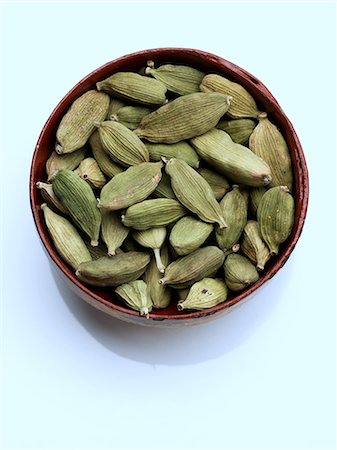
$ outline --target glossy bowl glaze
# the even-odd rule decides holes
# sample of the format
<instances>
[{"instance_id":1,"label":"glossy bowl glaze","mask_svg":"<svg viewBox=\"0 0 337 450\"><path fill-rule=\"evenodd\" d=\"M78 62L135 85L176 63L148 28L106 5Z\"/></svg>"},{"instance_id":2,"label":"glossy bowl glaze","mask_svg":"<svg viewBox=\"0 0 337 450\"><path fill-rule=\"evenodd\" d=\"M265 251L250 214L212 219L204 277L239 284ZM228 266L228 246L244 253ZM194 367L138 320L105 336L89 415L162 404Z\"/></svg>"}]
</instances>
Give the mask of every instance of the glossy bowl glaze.
<instances>
[{"instance_id":1,"label":"glossy bowl glaze","mask_svg":"<svg viewBox=\"0 0 337 450\"><path fill-rule=\"evenodd\" d=\"M91 73L78 83L57 105L44 126L37 142L31 166L30 183L30 192L31 208L37 229L48 256L70 288L83 299L95 307L116 318L146 326L183 326L197 324L220 316L226 313L249 297L280 270L286 262L299 239L305 220L309 194L308 174L304 155L299 140L291 123L274 97L262 83L243 69L220 57L200 50L180 48L160 48L142 51L124 56L106 64ZM245 87L255 99L260 110L267 112L269 117L279 128L286 140L291 154L294 176L294 194L296 205L296 215L291 235L281 247L279 255L268 263L258 282L237 294L231 294L227 301L204 311L186 312L178 313L174 300L168 308L153 311L148 319L139 316L137 312L128 308L113 294L112 289L99 289L82 284L71 269L60 258L56 252L45 226L40 208L42 196L35 186L36 182L45 179L45 163L55 146L55 136L58 124L74 100L88 90L95 87L95 83L118 71L139 71L151 59L158 65L164 63L173 63L190 65L206 73L217 73L225 76Z\"/></svg>"}]
</instances>

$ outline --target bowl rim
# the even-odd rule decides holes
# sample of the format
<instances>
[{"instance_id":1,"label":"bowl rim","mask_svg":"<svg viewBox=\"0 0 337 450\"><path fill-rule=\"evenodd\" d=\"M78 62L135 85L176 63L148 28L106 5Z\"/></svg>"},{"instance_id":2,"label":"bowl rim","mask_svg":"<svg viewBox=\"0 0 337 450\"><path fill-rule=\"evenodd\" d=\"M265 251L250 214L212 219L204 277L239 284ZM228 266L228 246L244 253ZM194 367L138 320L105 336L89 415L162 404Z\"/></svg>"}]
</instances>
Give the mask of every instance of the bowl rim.
<instances>
[{"instance_id":1,"label":"bowl rim","mask_svg":"<svg viewBox=\"0 0 337 450\"><path fill-rule=\"evenodd\" d=\"M257 282L233 297L211 308L199 311L176 312L178 314L163 314L160 309L152 311L149 315L149 319L158 320L178 321L206 317L227 309L241 302L255 292L278 272L285 264L296 245L302 232L308 207L309 189L309 175L303 150L301 144L292 124L273 95L264 84L248 72L235 64L217 55L198 49L179 47L163 47L138 51L124 55L106 63L91 72L74 85L72 89L68 91L56 106L43 126L36 144L31 164L29 183L31 209L36 228L46 252L62 273L81 291L95 301L122 315L140 317L138 312L106 300L88 286L82 283L57 254L53 247L52 242L40 217L40 205L34 201L36 163L40 146L46 132L50 126L56 112L67 104L73 93L110 66L121 64L135 57L143 56L147 59L153 59L153 56L161 54L168 57L174 57L178 53L184 52L202 59L206 64L210 62L220 66L218 72L227 70L235 73L248 84L254 83L262 95L267 97L272 106L282 117L292 136L296 148L299 167L298 177L299 179L297 195L294 199L300 198L302 206L299 213L298 224L296 228L288 239L287 246L283 252ZM293 160L295 156L291 155Z\"/></svg>"}]
</instances>

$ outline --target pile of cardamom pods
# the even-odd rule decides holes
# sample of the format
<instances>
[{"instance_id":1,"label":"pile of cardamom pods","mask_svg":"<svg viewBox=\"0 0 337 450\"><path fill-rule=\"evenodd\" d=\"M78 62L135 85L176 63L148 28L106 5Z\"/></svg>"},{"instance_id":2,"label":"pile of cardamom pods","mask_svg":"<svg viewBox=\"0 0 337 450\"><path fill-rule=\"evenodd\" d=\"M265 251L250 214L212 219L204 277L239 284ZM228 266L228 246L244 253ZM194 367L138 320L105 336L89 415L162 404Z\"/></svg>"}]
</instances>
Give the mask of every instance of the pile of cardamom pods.
<instances>
[{"instance_id":1,"label":"pile of cardamom pods","mask_svg":"<svg viewBox=\"0 0 337 450\"><path fill-rule=\"evenodd\" d=\"M290 235L294 219L294 200L291 193L293 180L290 154L286 142L279 130L257 106L255 100L244 87L218 74L205 74L194 68L182 65L164 64L157 67L151 61L139 73L121 72L115 73L75 100L60 122L56 134L56 146L46 163L46 181L37 183L45 202L41 206L48 231L61 258L76 271L77 277L84 283L102 288L113 289L122 301L148 318L152 308L166 308L175 297L177 310L202 310L226 301L229 291L237 292L257 281L268 260L278 253L279 247Z\"/></svg>"}]
</instances>

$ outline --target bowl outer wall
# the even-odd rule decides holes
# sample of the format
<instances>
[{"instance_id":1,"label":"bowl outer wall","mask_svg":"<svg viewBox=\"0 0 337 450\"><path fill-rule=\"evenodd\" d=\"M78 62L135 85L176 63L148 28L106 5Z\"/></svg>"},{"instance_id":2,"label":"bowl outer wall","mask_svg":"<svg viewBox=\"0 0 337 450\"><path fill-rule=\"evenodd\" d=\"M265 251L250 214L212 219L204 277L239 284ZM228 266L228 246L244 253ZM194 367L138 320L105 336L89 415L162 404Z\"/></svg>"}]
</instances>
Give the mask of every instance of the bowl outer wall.
<instances>
[{"instance_id":1,"label":"bowl outer wall","mask_svg":"<svg viewBox=\"0 0 337 450\"><path fill-rule=\"evenodd\" d=\"M204 51L186 48L160 48L141 51L121 57L104 65L90 73L72 88L59 103L51 114L43 128L36 145L31 165L30 182L30 195L31 207L36 227L46 252L51 261L56 265L57 271L75 293L93 306L117 318L142 325L155 326L171 326L190 325L203 322L222 315L247 298L281 269L288 259L296 244L303 229L308 203L309 187L308 172L304 154L299 140L291 123L274 97L262 83L248 72L223 58ZM137 71L146 64L147 60L154 60L156 64L169 63L186 64L208 73L217 73L225 76L245 87L255 99L260 110L268 112L268 117L276 124L282 133L287 143L291 154L294 176L295 220L291 235L281 248L278 256L274 263L270 264L257 282L227 301L207 310L179 313L174 310L174 305L165 310L153 310L148 319L139 316L138 312L123 306L119 302L115 304L108 300L107 290L95 290L81 283L69 267L63 262L54 249L52 242L45 227L40 207L41 197L35 186L36 182L44 178L45 170L45 162L54 148L57 127L62 117L66 113L72 102L86 91L95 87L95 83L118 71Z\"/></svg>"}]
</instances>

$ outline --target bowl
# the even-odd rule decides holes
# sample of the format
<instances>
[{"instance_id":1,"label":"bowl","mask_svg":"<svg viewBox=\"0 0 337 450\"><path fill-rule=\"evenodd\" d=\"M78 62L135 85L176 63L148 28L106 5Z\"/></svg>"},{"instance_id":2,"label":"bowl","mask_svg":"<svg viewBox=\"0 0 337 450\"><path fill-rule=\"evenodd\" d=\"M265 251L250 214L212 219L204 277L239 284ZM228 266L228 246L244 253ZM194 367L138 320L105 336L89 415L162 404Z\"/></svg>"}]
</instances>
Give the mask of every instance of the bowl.
<instances>
[{"instance_id":1,"label":"bowl","mask_svg":"<svg viewBox=\"0 0 337 450\"><path fill-rule=\"evenodd\" d=\"M57 105L44 126L38 139L32 160L30 178L30 198L32 212L37 230L47 255L55 266L60 275L74 292L81 298L96 308L118 319L142 325L163 327L199 324L227 313L247 299L278 272L285 264L293 250L300 236L306 216L309 189L307 166L300 142L291 123L276 100L266 87L252 75L238 66L216 55L200 50L185 48L159 48L136 52L119 58L106 64L95 70L73 87ZM128 308L112 293L107 289L93 288L81 283L70 268L59 257L47 232L40 207L43 201L40 193L35 186L37 181L45 179L45 163L54 148L56 131L60 121L74 100L88 90L94 88L97 82L118 71L138 71L145 66L148 60L154 60L157 66L161 63L173 63L190 65L206 73L217 73L225 76L245 87L255 99L260 110L267 112L270 119L275 123L282 133L290 150L294 176L294 195L296 208L295 219L291 235L281 247L278 256L270 261L258 281L246 289L235 295L231 294L226 301L214 307L202 311L178 312L174 301L165 309L151 311L149 318L141 317L139 313Z\"/></svg>"}]
</instances>

